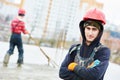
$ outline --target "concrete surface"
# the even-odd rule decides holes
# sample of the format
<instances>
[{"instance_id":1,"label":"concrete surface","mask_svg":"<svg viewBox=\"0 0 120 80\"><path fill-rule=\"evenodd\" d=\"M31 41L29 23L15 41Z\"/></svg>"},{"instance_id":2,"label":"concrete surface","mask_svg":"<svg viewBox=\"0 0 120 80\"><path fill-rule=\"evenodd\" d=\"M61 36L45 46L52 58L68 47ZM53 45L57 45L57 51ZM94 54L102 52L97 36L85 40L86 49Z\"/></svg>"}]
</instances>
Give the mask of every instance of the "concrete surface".
<instances>
[{"instance_id":1,"label":"concrete surface","mask_svg":"<svg viewBox=\"0 0 120 80\"><path fill-rule=\"evenodd\" d=\"M33 64L35 65L31 64L25 64L21 66L23 67L17 67L17 65L13 63L11 63L7 66L9 67L4 67L3 68L2 63L0 63L0 80L60 80L58 76L58 69L56 69L47 65L41 65Z\"/></svg>"},{"instance_id":2,"label":"concrete surface","mask_svg":"<svg viewBox=\"0 0 120 80\"><path fill-rule=\"evenodd\" d=\"M68 51L63 51L59 49L57 50L53 48L43 47L42 48L47 55L53 60L51 61L55 61L57 65L59 66L54 68L50 63L50 66L46 65L48 64L47 59L40 50L39 47L31 45L25 45L24 43L24 65L20 68L18 68L16 62L17 62L18 54L17 49L15 49L14 54L10 57L10 61L9 62L8 67L6 67L6 68L2 66L2 62L5 54L8 49L9 45L8 43L4 42L0 42L0 80L61 80L58 75L59 67L61 63L65 57L65 56L67 52ZM109 66L105 75L105 76L104 80L120 80L120 75L119 77L120 71L120 66L116 64L110 62Z\"/></svg>"}]
</instances>

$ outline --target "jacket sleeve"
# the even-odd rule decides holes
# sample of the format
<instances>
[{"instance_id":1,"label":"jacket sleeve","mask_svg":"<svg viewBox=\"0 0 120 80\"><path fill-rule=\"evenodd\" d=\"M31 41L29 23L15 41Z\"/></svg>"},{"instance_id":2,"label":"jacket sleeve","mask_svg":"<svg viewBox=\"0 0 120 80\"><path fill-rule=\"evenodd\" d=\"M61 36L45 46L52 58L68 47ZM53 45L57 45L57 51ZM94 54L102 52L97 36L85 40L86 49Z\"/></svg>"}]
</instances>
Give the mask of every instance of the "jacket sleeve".
<instances>
[{"instance_id":1,"label":"jacket sleeve","mask_svg":"<svg viewBox=\"0 0 120 80\"><path fill-rule=\"evenodd\" d=\"M78 65L75 67L74 72L80 77L84 78L86 80L98 80L102 78L103 78L109 64L110 50L107 48L103 48L99 51L98 52L96 55L96 58L100 60L101 61L100 64L92 68L87 68L83 67L81 69L79 65Z\"/></svg>"},{"instance_id":2,"label":"jacket sleeve","mask_svg":"<svg viewBox=\"0 0 120 80\"><path fill-rule=\"evenodd\" d=\"M76 74L74 72L70 71L69 71L67 67L68 67L69 63L73 62L73 55L72 58L70 52L69 54L70 50L74 47L72 46L69 51L61 65L59 72L59 77L65 80L79 80L76 78L78 78Z\"/></svg>"}]
</instances>

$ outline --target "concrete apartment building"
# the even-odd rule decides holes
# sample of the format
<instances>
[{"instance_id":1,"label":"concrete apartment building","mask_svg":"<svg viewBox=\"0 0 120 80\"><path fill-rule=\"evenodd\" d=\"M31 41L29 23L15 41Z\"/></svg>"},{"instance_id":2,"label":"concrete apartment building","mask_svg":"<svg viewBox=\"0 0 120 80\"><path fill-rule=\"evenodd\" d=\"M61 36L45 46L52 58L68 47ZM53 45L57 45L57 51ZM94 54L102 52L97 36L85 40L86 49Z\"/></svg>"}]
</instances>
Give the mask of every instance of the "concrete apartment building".
<instances>
[{"instance_id":1,"label":"concrete apartment building","mask_svg":"<svg viewBox=\"0 0 120 80\"><path fill-rule=\"evenodd\" d=\"M80 39L79 24L79 20L80 22L81 18L84 14L86 10L92 7L97 7L101 9L102 9L103 4L98 2L94 0L88 1L90 0L35 0L10 0L9 3L9 4L5 2L0 1L1 4L0 9L1 7L0 14L3 21L7 20L8 17L9 22L4 24L7 28L3 27L0 28L1 30L1 34L7 35L8 34L8 36L4 36L6 39L10 37L9 36L10 31L8 31L10 26L9 27L10 20L16 16L17 14L17 9L21 7L26 9L26 14L25 18L27 25L26 23L26 28L31 32L32 36L32 37L36 38L53 39L57 40L61 37L62 40L71 41L79 41ZM119 39L115 38L112 38L112 37L109 31L106 31L104 35L106 36L101 40L103 40L102 42L108 45L113 47L114 45L111 44L111 42L115 42L112 44L116 44L115 47L117 44L118 41L119 43ZM22 4L18 6L12 3L16 3L17 4L21 2L19 1L22 1ZM4 23L1 20L0 24ZM0 37L1 39L3 38L1 37ZM119 44L118 47L119 49ZM7 0L3 0L5 1ZM108 27L107 25L106 27ZM6 33L7 31L8 33ZM118 39L116 40L114 39Z\"/></svg>"}]
</instances>

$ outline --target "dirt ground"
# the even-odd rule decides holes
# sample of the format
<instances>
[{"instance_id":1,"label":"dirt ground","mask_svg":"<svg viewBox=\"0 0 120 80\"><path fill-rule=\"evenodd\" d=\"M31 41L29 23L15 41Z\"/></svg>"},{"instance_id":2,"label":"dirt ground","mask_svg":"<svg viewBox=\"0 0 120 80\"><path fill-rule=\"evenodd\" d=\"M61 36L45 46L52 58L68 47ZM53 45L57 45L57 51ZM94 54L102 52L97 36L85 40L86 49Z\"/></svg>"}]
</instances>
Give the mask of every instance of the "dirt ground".
<instances>
[{"instance_id":1,"label":"dirt ground","mask_svg":"<svg viewBox=\"0 0 120 80\"><path fill-rule=\"evenodd\" d=\"M12 63L7 66L9 67L4 67L3 68L2 63L0 63L0 80L61 80L58 75L58 69L51 67L47 65L42 65L30 64L26 64L22 65L21 69L20 67L18 68L16 64Z\"/></svg>"}]
</instances>

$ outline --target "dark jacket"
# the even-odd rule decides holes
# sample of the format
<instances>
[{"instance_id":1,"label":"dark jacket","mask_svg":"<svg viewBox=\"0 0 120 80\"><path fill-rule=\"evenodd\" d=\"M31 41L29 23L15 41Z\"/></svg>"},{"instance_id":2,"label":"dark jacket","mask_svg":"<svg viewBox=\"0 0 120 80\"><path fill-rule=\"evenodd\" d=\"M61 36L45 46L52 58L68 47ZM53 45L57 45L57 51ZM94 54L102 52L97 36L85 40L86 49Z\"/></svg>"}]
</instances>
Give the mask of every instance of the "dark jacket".
<instances>
[{"instance_id":1,"label":"dark jacket","mask_svg":"<svg viewBox=\"0 0 120 80\"><path fill-rule=\"evenodd\" d=\"M68 65L72 62L74 62L74 59L77 52L77 50L74 50L71 54L70 52L72 48L76 46L77 45L72 45L70 49L69 50L69 51L61 65L59 72L59 77L63 79L64 80L103 80L104 76L105 73L109 64L110 52L109 48L105 47L105 46L101 48L95 53L94 60L98 59L100 60L100 64L92 68L81 67L81 69L79 65L77 65L74 70L75 71L69 71L67 67L68 67ZM97 38L88 46L85 44L85 37L83 25L84 21L81 21L80 26L81 34L83 39L82 44L80 51L80 56L85 57L83 58L88 58L91 54L94 48L99 46L100 42L100 39L103 33L103 27L101 24L101 29L99 34Z\"/></svg>"}]
</instances>

